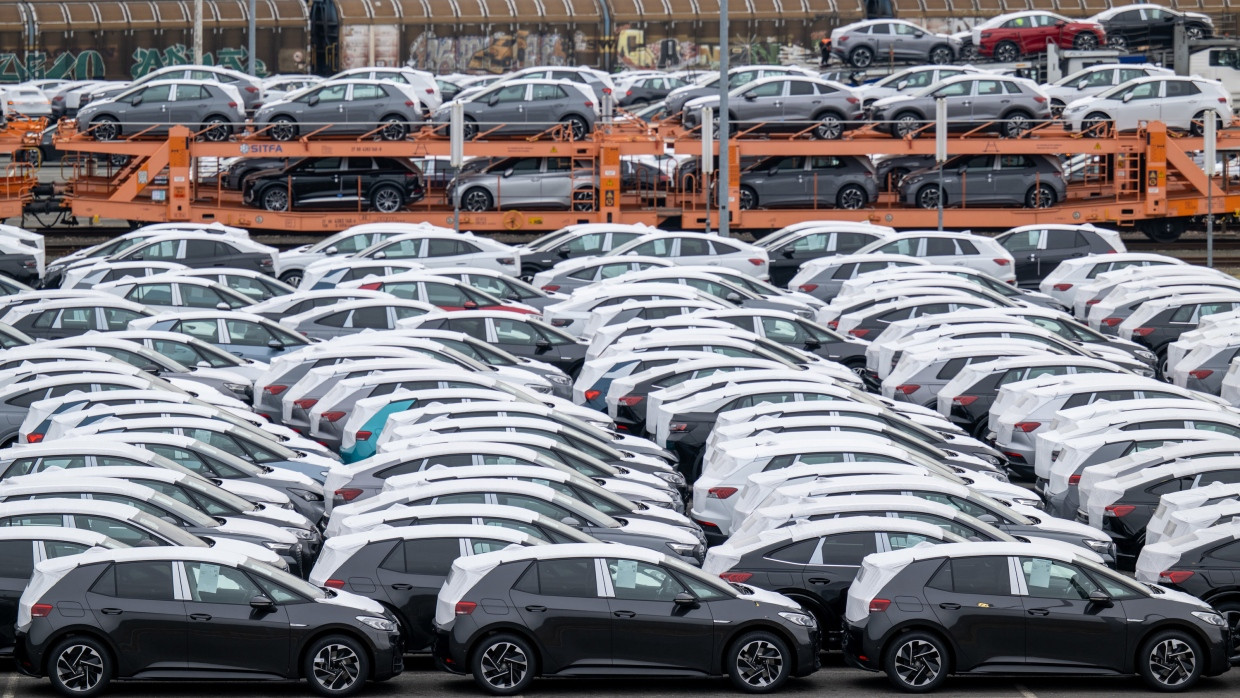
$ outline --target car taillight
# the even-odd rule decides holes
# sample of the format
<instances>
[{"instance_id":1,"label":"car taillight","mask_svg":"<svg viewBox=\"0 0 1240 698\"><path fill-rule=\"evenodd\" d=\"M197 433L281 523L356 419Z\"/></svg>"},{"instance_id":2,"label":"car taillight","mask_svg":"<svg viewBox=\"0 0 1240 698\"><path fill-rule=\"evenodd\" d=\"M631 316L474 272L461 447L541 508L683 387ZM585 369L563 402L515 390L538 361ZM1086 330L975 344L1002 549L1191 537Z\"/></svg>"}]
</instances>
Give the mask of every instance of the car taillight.
<instances>
[{"instance_id":1,"label":"car taillight","mask_svg":"<svg viewBox=\"0 0 1240 698\"><path fill-rule=\"evenodd\" d=\"M1222 104L1226 104L1228 100L1224 97L1219 97L1218 96L1217 101Z\"/></svg>"},{"instance_id":2,"label":"car taillight","mask_svg":"<svg viewBox=\"0 0 1240 698\"><path fill-rule=\"evenodd\" d=\"M273 267L273 260L269 258L264 258L259 260L260 266L265 267Z\"/></svg>"},{"instance_id":3,"label":"car taillight","mask_svg":"<svg viewBox=\"0 0 1240 698\"><path fill-rule=\"evenodd\" d=\"M372 432L363 430L356 432L355 437L355 441L367 441L372 437Z\"/></svg>"},{"instance_id":4,"label":"car taillight","mask_svg":"<svg viewBox=\"0 0 1240 698\"><path fill-rule=\"evenodd\" d=\"M268 385L263 388L263 391L268 394L273 396L278 395L285 391L288 387L284 385L274 385Z\"/></svg>"},{"instance_id":5,"label":"car taillight","mask_svg":"<svg viewBox=\"0 0 1240 698\"><path fill-rule=\"evenodd\" d=\"M592 101L588 101L583 104L587 108L592 108L594 107L594 103Z\"/></svg>"},{"instance_id":6,"label":"car taillight","mask_svg":"<svg viewBox=\"0 0 1240 698\"><path fill-rule=\"evenodd\" d=\"M838 329L838 324L839 324L838 320L832 320L827 323L828 328L833 330Z\"/></svg>"},{"instance_id":7,"label":"car taillight","mask_svg":"<svg viewBox=\"0 0 1240 698\"><path fill-rule=\"evenodd\" d=\"M1095 305L1099 303L1101 299L1092 299L1087 301L1086 300L1086 305L1089 306Z\"/></svg>"},{"instance_id":8,"label":"car taillight","mask_svg":"<svg viewBox=\"0 0 1240 698\"><path fill-rule=\"evenodd\" d=\"M1044 103L1046 102L1046 98L1042 96L1036 96L1035 94L1034 98L1035 102L1040 103Z\"/></svg>"},{"instance_id":9,"label":"car taillight","mask_svg":"<svg viewBox=\"0 0 1240 698\"><path fill-rule=\"evenodd\" d=\"M1188 570L1166 570L1159 573L1159 580L1175 584L1180 584L1192 577L1195 572Z\"/></svg>"},{"instance_id":10,"label":"car taillight","mask_svg":"<svg viewBox=\"0 0 1240 698\"><path fill-rule=\"evenodd\" d=\"M586 399L591 401L597 399L601 395L601 391L597 390L587 390L584 394Z\"/></svg>"},{"instance_id":11,"label":"car taillight","mask_svg":"<svg viewBox=\"0 0 1240 698\"><path fill-rule=\"evenodd\" d=\"M340 579L329 579L324 582L324 586L329 588L336 589L343 589L345 586L345 581Z\"/></svg>"},{"instance_id":12,"label":"car taillight","mask_svg":"<svg viewBox=\"0 0 1240 698\"><path fill-rule=\"evenodd\" d=\"M879 598L873 598L869 604L869 612L873 613L884 612L888 609L891 604L891 600Z\"/></svg>"},{"instance_id":13,"label":"car taillight","mask_svg":"<svg viewBox=\"0 0 1240 698\"><path fill-rule=\"evenodd\" d=\"M317 399L311 398L302 398L294 401L294 405L302 409L307 410L311 409L317 403Z\"/></svg>"},{"instance_id":14,"label":"car taillight","mask_svg":"<svg viewBox=\"0 0 1240 698\"><path fill-rule=\"evenodd\" d=\"M471 615L477 607L477 603L466 601L458 601L455 605L455 615Z\"/></svg>"},{"instance_id":15,"label":"car taillight","mask_svg":"<svg viewBox=\"0 0 1240 698\"><path fill-rule=\"evenodd\" d=\"M752 573L738 572L724 572L719 574L720 578L726 581L734 583L743 583L749 580L753 576Z\"/></svg>"},{"instance_id":16,"label":"car taillight","mask_svg":"<svg viewBox=\"0 0 1240 698\"><path fill-rule=\"evenodd\" d=\"M40 443L44 438L44 434L40 433L29 433L27 436L27 443L33 444L36 443Z\"/></svg>"},{"instance_id":17,"label":"car taillight","mask_svg":"<svg viewBox=\"0 0 1240 698\"><path fill-rule=\"evenodd\" d=\"M1153 332L1155 328L1149 327L1140 327L1134 329L1132 333L1135 336L1143 337L1147 336Z\"/></svg>"},{"instance_id":18,"label":"car taillight","mask_svg":"<svg viewBox=\"0 0 1240 698\"><path fill-rule=\"evenodd\" d=\"M503 265L511 265L515 264L515 258L500 258L496 261Z\"/></svg>"},{"instance_id":19,"label":"car taillight","mask_svg":"<svg viewBox=\"0 0 1240 698\"><path fill-rule=\"evenodd\" d=\"M362 494L362 490L355 488L342 488L336 490L334 494L344 499L347 503L352 501Z\"/></svg>"},{"instance_id":20,"label":"car taillight","mask_svg":"<svg viewBox=\"0 0 1240 698\"><path fill-rule=\"evenodd\" d=\"M1024 433L1028 433L1037 429L1041 426L1041 422L1028 421L1030 422L1019 422L1014 425L1015 429Z\"/></svg>"},{"instance_id":21,"label":"car taillight","mask_svg":"<svg viewBox=\"0 0 1240 698\"><path fill-rule=\"evenodd\" d=\"M1074 285L1070 283L1060 283L1054 285L1054 289L1058 291L1066 291L1070 290Z\"/></svg>"},{"instance_id":22,"label":"car taillight","mask_svg":"<svg viewBox=\"0 0 1240 698\"><path fill-rule=\"evenodd\" d=\"M334 423L346 416L347 412L343 411L326 411L321 414L321 418L326 420L329 422Z\"/></svg>"},{"instance_id":23,"label":"car taillight","mask_svg":"<svg viewBox=\"0 0 1240 698\"><path fill-rule=\"evenodd\" d=\"M416 106L414 102L410 100L406 100L405 102L405 106L407 107L411 107Z\"/></svg>"},{"instance_id":24,"label":"car taillight","mask_svg":"<svg viewBox=\"0 0 1240 698\"><path fill-rule=\"evenodd\" d=\"M838 43L844 43L849 39L849 35L843 35L838 39Z\"/></svg>"},{"instance_id":25,"label":"car taillight","mask_svg":"<svg viewBox=\"0 0 1240 698\"><path fill-rule=\"evenodd\" d=\"M246 92L253 94L255 94L259 92L259 88L252 86L247 86L244 88Z\"/></svg>"},{"instance_id":26,"label":"car taillight","mask_svg":"<svg viewBox=\"0 0 1240 698\"><path fill-rule=\"evenodd\" d=\"M806 293L810 293L817 289L818 285L816 284L803 284L798 287L798 291Z\"/></svg>"},{"instance_id":27,"label":"car taillight","mask_svg":"<svg viewBox=\"0 0 1240 698\"><path fill-rule=\"evenodd\" d=\"M1123 517L1133 512L1137 508L1133 505L1110 505L1105 507L1104 511L1104 515L1119 517Z\"/></svg>"},{"instance_id":28,"label":"car taillight","mask_svg":"<svg viewBox=\"0 0 1240 698\"><path fill-rule=\"evenodd\" d=\"M625 94L626 98L627 97L631 96L632 92L632 90L627 90Z\"/></svg>"},{"instance_id":29,"label":"car taillight","mask_svg":"<svg viewBox=\"0 0 1240 698\"><path fill-rule=\"evenodd\" d=\"M1078 486L1082 475L1079 474L1074 474L1069 477L1068 482L1069 486Z\"/></svg>"},{"instance_id":30,"label":"car taillight","mask_svg":"<svg viewBox=\"0 0 1240 698\"><path fill-rule=\"evenodd\" d=\"M230 101L228 104L229 108L237 108L237 106L238 106L236 102Z\"/></svg>"},{"instance_id":31,"label":"car taillight","mask_svg":"<svg viewBox=\"0 0 1240 698\"><path fill-rule=\"evenodd\" d=\"M952 402L957 405L966 406L973 404L978 398L978 396L972 395L962 395L952 397Z\"/></svg>"},{"instance_id":32,"label":"car taillight","mask_svg":"<svg viewBox=\"0 0 1240 698\"><path fill-rule=\"evenodd\" d=\"M1101 321L1101 324L1110 327L1114 327L1122 322L1122 318L1112 316L1105 318Z\"/></svg>"},{"instance_id":33,"label":"car taillight","mask_svg":"<svg viewBox=\"0 0 1240 698\"><path fill-rule=\"evenodd\" d=\"M625 406L631 407L637 405L644 399L643 396L633 395L629 395L618 398L618 403Z\"/></svg>"},{"instance_id":34,"label":"car taillight","mask_svg":"<svg viewBox=\"0 0 1240 698\"><path fill-rule=\"evenodd\" d=\"M863 338L870 333L870 329L853 329L849 330L848 334L859 338Z\"/></svg>"},{"instance_id":35,"label":"car taillight","mask_svg":"<svg viewBox=\"0 0 1240 698\"><path fill-rule=\"evenodd\" d=\"M1003 258L994 258L992 261L1000 266L1007 266L1010 262L1010 260Z\"/></svg>"},{"instance_id":36,"label":"car taillight","mask_svg":"<svg viewBox=\"0 0 1240 698\"><path fill-rule=\"evenodd\" d=\"M379 290L382 285L382 282L372 282L361 285L359 288L363 290Z\"/></svg>"},{"instance_id":37,"label":"car taillight","mask_svg":"<svg viewBox=\"0 0 1240 698\"><path fill-rule=\"evenodd\" d=\"M689 425L686 423L671 423L668 429L672 432L684 432L688 431Z\"/></svg>"},{"instance_id":38,"label":"car taillight","mask_svg":"<svg viewBox=\"0 0 1240 698\"><path fill-rule=\"evenodd\" d=\"M63 101L65 97L61 96L56 96L51 100L55 102Z\"/></svg>"},{"instance_id":39,"label":"car taillight","mask_svg":"<svg viewBox=\"0 0 1240 698\"><path fill-rule=\"evenodd\" d=\"M425 88L425 92L428 94L433 95L435 92L434 88Z\"/></svg>"},{"instance_id":40,"label":"car taillight","mask_svg":"<svg viewBox=\"0 0 1240 698\"><path fill-rule=\"evenodd\" d=\"M851 104L855 104L859 102L859 99L854 97L848 97L847 96L846 101Z\"/></svg>"},{"instance_id":41,"label":"car taillight","mask_svg":"<svg viewBox=\"0 0 1240 698\"><path fill-rule=\"evenodd\" d=\"M32 617L39 617L37 618L47 617L51 612L53 608L52 604L37 603L32 606L31 611Z\"/></svg>"},{"instance_id":42,"label":"car taillight","mask_svg":"<svg viewBox=\"0 0 1240 698\"><path fill-rule=\"evenodd\" d=\"M541 286L541 290L548 292L555 292L559 290L561 286L553 284Z\"/></svg>"},{"instance_id":43,"label":"car taillight","mask_svg":"<svg viewBox=\"0 0 1240 698\"><path fill-rule=\"evenodd\" d=\"M607 94L608 95L612 94L612 89L608 87L604 87L602 90L603 94Z\"/></svg>"},{"instance_id":44,"label":"car taillight","mask_svg":"<svg viewBox=\"0 0 1240 698\"><path fill-rule=\"evenodd\" d=\"M1204 379L1213 374L1213 370L1207 369L1199 369L1195 370L1189 371L1189 375L1200 380Z\"/></svg>"},{"instance_id":45,"label":"car taillight","mask_svg":"<svg viewBox=\"0 0 1240 698\"><path fill-rule=\"evenodd\" d=\"M708 498L724 500L722 499L727 499L734 495L739 489L735 487L716 487L708 489Z\"/></svg>"},{"instance_id":46,"label":"car taillight","mask_svg":"<svg viewBox=\"0 0 1240 698\"><path fill-rule=\"evenodd\" d=\"M748 260L752 265L757 266L761 266L766 263L766 260L759 258L749 258Z\"/></svg>"},{"instance_id":47,"label":"car taillight","mask_svg":"<svg viewBox=\"0 0 1240 698\"><path fill-rule=\"evenodd\" d=\"M896 387L896 391L901 393L907 395L911 394L920 389L920 385L916 384L903 384Z\"/></svg>"}]
</instances>

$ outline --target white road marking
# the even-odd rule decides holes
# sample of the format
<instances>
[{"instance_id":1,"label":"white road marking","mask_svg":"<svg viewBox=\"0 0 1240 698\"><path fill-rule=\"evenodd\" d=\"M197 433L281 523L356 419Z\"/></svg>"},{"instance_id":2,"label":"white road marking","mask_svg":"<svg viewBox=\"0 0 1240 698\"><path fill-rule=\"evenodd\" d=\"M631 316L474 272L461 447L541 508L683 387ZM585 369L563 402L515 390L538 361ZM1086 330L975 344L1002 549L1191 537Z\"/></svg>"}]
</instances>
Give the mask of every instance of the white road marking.
<instances>
[{"instance_id":1,"label":"white road marking","mask_svg":"<svg viewBox=\"0 0 1240 698\"><path fill-rule=\"evenodd\" d=\"M1037 698L1036 694L1031 691L1022 685L1017 684L1015 687L1020 694L1021 694L1022 698Z\"/></svg>"}]
</instances>

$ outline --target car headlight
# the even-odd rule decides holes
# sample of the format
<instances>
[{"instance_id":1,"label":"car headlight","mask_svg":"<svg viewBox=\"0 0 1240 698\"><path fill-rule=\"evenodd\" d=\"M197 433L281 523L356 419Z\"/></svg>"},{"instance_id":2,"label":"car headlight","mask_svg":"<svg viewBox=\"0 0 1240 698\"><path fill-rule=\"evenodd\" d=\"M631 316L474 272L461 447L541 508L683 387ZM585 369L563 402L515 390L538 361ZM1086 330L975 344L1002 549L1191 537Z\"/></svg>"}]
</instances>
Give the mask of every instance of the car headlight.
<instances>
[{"instance_id":1,"label":"car headlight","mask_svg":"<svg viewBox=\"0 0 1240 698\"><path fill-rule=\"evenodd\" d=\"M1209 611L1194 611L1190 613L1195 617L1208 624L1222 627L1226 625L1226 622L1220 614Z\"/></svg>"},{"instance_id":2,"label":"car headlight","mask_svg":"<svg viewBox=\"0 0 1240 698\"><path fill-rule=\"evenodd\" d=\"M356 620L376 630L387 632L396 632L397 626L394 622L380 617L368 616L357 616Z\"/></svg>"},{"instance_id":3,"label":"car headlight","mask_svg":"<svg viewBox=\"0 0 1240 698\"><path fill-rule=\"evenodd\" d=\"M223 387L235 393L247 393L252 391L252 386L242 383L224 383Z\"/></svg>"},{"instance_id":4,"label":"car headlight","mask_svg":"<svg viewBox=\"0 0 1240 698\"><path fill-rule=\"evenodd\" d=\"M548 394L551 392L551 388L548 386L540 384L524 384L524 387L532 391L537 392L543 394Z\"/></svg>"},{"instance_id":5,"label":"car headlight","mask_svg":"<svg viewBox=\"0 0 1240 698\"><path fill-rule=\"evenodd\" d=\"M324 496L320 493L308 490L293 488L289 488L288 492L296 495L309 502L320 502L324 501Z\"/></svg>"},{"instance_id":6,"label":"car headlight","mask_svg":"<svg viewBox=\"0 0 1240 698\"><path fill-rule=\"evenodd\" d=\"M670 543L666 544L668 548L678 555L690 557L699 558L704 554L704 546L697 544L692 544Z\"/></svg>"},{"instance_id":7,"label":"car headlight","mask_svg":"<svg viewBox=\"0 0 1240 698\"><path fill-rule=\"evenodd\" d=\"M282 527L283 530L292 534L302 540L313 540L314 536L313 532L307 529L292 527Z\"/></svg>"},{"instance_id":8,"label":"car headlight","mask_svg":"<svg viewBox=\"0 0 1240 698\"><path fill-rule=\"evenodd\" d=\"M658 471L652 474L668 483L679 487L684 486L686 482L684 475L677 471Z\"/></svg>"},{"instance_id":9,"label":"car headlight","mask_svg":"<svg viewBox=\"0 0 1240 698\"><path fill-rule=\"evenodd\" d=\"M811 616L806 614L794 612L779 612L778 615L789 622L799 626L811 628L816 627L816 620Z\"/></svg>"},{"instance_id":10,"label":"car headlight","mask_svg":"<svg viewBox=\"0 0 1240 698\"><path fill-rule=\"evenodd\" d=\"M294 546L291 544L281 543L273 541L264 541L263 546L279 554L291 554Z\"/></svg>"},{"instance_id":11,"label":"car headlight","mask_svg":"<svg viewBox=\"0 0 1240 698\"><path fill-rule=\"evenodd\" d=\"M1013 503L1036 508L1040 509L1044 509L1044 503L1041 499L1035 498L1012 497Z\"/></svg>"},{"instance_id":12,"label":"car headlight","mask_svg":"<svg viewBox=\"0 0 1240 698\"><path fill-rule=\"evenodd\" d=\"M1112 541L1108 540L1105 541L1101 540L1087 539L1083 541L1085 545L1095 552L1104 555L1109 555L1113 553L1114 545Z\"/></svg>"},{"instance_id":13,"label":"car headlight","mask_svg":"<svg viewBox=\"0 0 1240 698\"><path fill-rule=\"evenodd\" d=\"M554 383L563 385L567 385L572 382L565 376L556 375L552 375L547 377L548 380Z\"/></svg>"},{"instance_id":14,"label":"car headlight","mask_svg":"<svg viewBox=\"0 0 1240 698\"><path fill-rule=\"evenodd\" d=\"M660 508L671 509L672 507L671 502L660 500L650 500L645 502L648 505Z\"/></svg>"},{"instance_id":15,"label":"car headlight","mask_svg":"<svg viewBox=\"0 0 1240 698\"><path fill-rule=\"evenodd\" d=\"M1145 360L1153 360L1157 357L1154 353L1143 349L1139 349L1133 352L1138 357Z\"/></svg>"}]
</instances>

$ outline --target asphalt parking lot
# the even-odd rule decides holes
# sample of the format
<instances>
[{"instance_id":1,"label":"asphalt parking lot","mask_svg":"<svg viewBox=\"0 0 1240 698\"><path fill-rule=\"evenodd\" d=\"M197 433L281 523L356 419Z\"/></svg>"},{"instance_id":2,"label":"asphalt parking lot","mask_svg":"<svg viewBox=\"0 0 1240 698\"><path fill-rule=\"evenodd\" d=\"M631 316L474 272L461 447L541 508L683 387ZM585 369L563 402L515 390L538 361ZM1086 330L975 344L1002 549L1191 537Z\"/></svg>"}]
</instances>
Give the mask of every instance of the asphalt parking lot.
<instances>
[{"instance_id":1,"label":"asphalt parking lot","mask_svg":"<svg viewBox=\"0 0 1240 698\"><path fill-rule=\"evenodd\" d=\"M1148 692L1139 678L962 677L950 679L938 694L1027 698L1116 697ZM665 696L742 696L731 689L727 680L621 679L610 678L594 680L576 679L565 680L545 679L535 681L531 695L554 696L629 697L659 698ZM257 698L313 695L304 684L209 683L113 683L107 696L138 698L225 696L232 698ZM808 678L791 680L777 695L902 696L888 685L884 676L844 667L839 653L824 656L824 668ZM468 677L455 676L435 670L427 657L407 658L408 670L400 676L386 683L368 685L362 696L372 697L423 695L450 696L484 696ZM35 680L16 674L10 662L0 663L0 698L50 697L57 695L46 680ZM1240 670L1202 681L1191 691L1191 696L1236 695L1240 690Z\"/></svg>"}]
</instances>

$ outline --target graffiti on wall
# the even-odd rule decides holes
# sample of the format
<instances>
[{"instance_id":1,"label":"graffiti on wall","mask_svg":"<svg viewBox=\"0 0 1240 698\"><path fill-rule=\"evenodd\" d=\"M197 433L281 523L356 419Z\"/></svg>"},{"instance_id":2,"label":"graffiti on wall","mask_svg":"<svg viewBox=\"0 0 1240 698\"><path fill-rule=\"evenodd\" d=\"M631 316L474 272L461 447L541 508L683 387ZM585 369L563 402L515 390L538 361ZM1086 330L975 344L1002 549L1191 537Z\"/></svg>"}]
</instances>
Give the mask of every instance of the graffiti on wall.
<instances>
[{"instance_id":1,"label":"graffiti on wall","mask_svg":"<svg viewBox=\"0 0 1240 698\"><path fill-rule=\"evenodd\" d=\"M707 69L717 67L720 59L718 41L697 41L694 37L670 36L662 33L656 34L631 25L621 25L616 32L616 48L617 62L631 69L654 69L675 70L699 68ZM737 36L730 43L730 59L735 65L750 64L774 64L803 62L811 56L810 46L801 46L779 37Z\"/></svg>"},{"instance_id":2,"label":"graffiti on wall","mask_svg":"<svg viewBox=\"0 0 1240 698\"><path fill-rule=\"evenodd\" d=\"M178 65L193 64L193 51L182 44L175 44L162 49L140 48L135 49L132 56L133 60L130 73L133 78L137 78L164 67ZM243 48L222 48L216 52L203 52L202 63L206 65L215 65L246 73L248 66L248 51ZM261 60L256 60L255 69L256 73L260 78L268 75L265 63Z\"/></svg>"},{"instance_id":3,"label":"graffiti on wall","mask_svg":"<svg viewBox=\"0 0 1240 698\"><path fill-rule=\"evenodd\" d=\"M103 56L96 50L86 50L77 53L66 51L53 55L40 51L32 51L19 53L0 53L0 82L19 82L37 79L93 79L105 75L105 64Z\"/></svg>"},{"instance_id":4,"label":"graffiti on wall","mask_svg":"<svg viewBox=\"0 0 1240 698\"><path fill-rule=\"evenodd\" d=\"M421 33L409 46L409 65L441 74L467 71L471 72L496 74L536 65L576 65L578 55L586 53L587 39L584 33L579 31L568 34L553 31L537 33L521 30L513 32L497 32L487 35L436 36L432 31Z\"/></svg>"}]
</instances>

